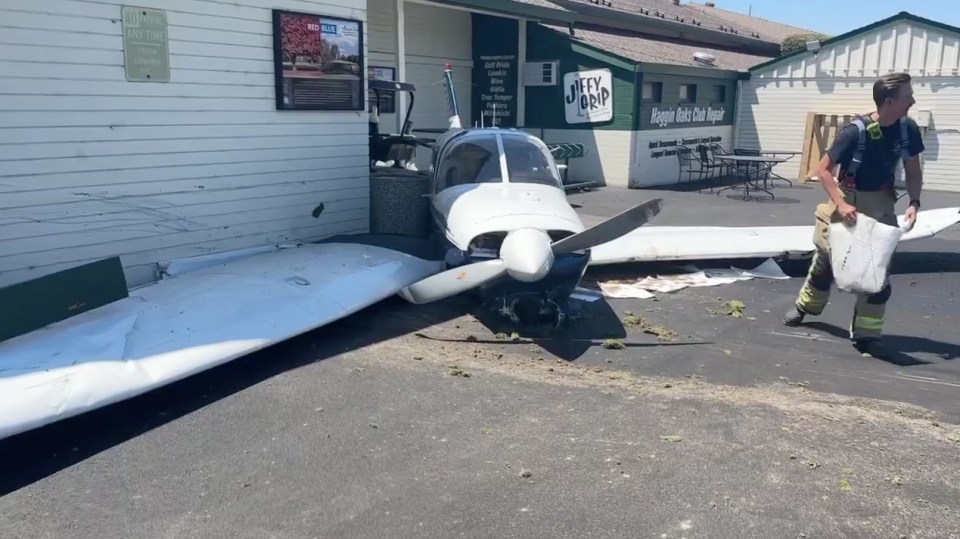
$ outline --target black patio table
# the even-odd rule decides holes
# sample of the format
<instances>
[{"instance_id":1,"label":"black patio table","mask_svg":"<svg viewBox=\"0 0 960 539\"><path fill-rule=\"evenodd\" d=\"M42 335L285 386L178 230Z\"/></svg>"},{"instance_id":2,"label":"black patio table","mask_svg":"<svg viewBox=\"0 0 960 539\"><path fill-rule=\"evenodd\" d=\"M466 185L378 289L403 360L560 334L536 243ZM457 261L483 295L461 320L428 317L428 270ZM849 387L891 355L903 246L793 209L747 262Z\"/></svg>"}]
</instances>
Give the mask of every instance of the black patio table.
<instances>
[{"instance_id":1,"label":"black patio table","mask_svg":"<svg viewBox=\"0 0 960 539\"><path fill-rule=\"evenodd\" d=\"M772 192L757 184L756 181L751 181L751 170L756 168L756 179L765 178L767 172L775 166L788 160L790 158L782 157L769 157L761 155L717 155L716 158L723 161L734 162L737 166L734 167L737 172L738 178L743 178L744 194L744 199L748 198L751 187L755 190L759 190L769 194L771 198L775 198ZM718 197L722 191L739 187L739 183L720 189L717 193ZM748 166L741 167L744 164Z\"/></svg>"}]
</instances>

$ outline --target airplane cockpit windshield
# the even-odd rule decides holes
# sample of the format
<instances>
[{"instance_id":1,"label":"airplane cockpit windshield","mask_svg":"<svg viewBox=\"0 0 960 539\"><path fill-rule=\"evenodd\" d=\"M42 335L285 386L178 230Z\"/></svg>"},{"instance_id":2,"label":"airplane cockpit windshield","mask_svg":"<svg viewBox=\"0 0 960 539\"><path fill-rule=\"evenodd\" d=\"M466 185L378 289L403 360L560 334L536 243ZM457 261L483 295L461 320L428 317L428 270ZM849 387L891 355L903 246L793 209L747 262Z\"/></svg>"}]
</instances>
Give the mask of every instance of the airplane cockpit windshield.
<instances>
[{"instance_id":1,"label":"airplane cockpit windshield","mask_svg":"<svg viewBox=\"0 0 960 539\"><path fill-rule=\"evenodd\" d=\"M531 137L512 135L502 137L502 141L508 169L508 182L513 183L528 183L548 185L562 188L562 181L559 175L553 158L545 144Z\"/></svg>"},{"instance_id":2,"label":"airplane cockpit windshield","mask_svg":"<svg viewBox=\"0 0 960 539\"><path fill-rule=\"evenodd\" d=\"M436 191L463 184L496 183L542 184L562 188L562 183L552 156L545 144L523 132L503 132L491 130L469 132L451 141L440 156Z\"/></svg>"}]
</instances>

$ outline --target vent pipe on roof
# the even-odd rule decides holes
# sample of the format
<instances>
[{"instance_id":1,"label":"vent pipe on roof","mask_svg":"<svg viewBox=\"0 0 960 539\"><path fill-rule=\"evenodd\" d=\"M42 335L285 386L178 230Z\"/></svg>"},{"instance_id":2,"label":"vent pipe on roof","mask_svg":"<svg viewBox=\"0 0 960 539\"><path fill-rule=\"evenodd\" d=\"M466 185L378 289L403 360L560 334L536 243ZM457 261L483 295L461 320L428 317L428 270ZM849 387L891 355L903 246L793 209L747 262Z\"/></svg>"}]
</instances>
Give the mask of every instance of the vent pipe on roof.
<instances>
[{"instance_id":1,"label":"vent pipe on roof","mask_svg":"<svg viewBox=\"0 0 960 539\"><path fill-rule=\"evenodd\" d=\"M708 65L714 65L716 59L713 55L706 53L697 51L693 54L694 60L698 63Z\"/></svg>"},{"instance_id":2,"label":"vent pipe on roof","mask_svg":"<svg viewBox=\"0 0 960 539\"><path fill-rule=\"evenodd\" d=\"M715 7L715 3L713 2L706 2L705 5L707 7Z\"/></svg>"}]
</instances>

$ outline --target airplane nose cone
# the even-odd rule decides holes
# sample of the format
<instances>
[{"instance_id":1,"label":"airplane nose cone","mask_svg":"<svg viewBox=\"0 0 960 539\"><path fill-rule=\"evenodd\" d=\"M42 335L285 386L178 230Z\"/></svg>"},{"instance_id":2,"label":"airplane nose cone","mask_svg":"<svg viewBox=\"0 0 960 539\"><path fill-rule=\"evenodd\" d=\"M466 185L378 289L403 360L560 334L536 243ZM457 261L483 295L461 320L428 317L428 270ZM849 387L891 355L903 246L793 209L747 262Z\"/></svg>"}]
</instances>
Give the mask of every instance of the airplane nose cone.
<instances>
[{"instance_id":1,"label":"airplane nose cone","mask_svg":"<svg viewBox=\"0 0 960 539\"><path fill-rule=\"evenodd\" d=\"M508 234L501 246L500 256L506 266L508 274L515 279L524 282L535 282L548 275L554 260L550 237L544 231L537 229L519 229Z\"/></svg>"}]
</instances>

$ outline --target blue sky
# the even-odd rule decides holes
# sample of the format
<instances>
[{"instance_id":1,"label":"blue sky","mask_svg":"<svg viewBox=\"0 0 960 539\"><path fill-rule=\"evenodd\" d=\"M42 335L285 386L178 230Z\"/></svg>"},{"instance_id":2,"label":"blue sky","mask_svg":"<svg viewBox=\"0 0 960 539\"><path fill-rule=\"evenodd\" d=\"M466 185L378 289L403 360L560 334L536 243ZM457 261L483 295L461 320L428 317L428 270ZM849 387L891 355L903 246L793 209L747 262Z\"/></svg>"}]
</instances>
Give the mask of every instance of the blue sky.
<instances>
[{"instance_id":1,"label":"blue sky","mask_svg":"<svg viewBox=\"0 0 960 539\"><path fill-rule=\"evenodd\" d=\"M820 31L832 35L837 35L872 23L903 11L943 23L960 27L960 0L760 0L713 0L718 8L745 13L752 7L753 15L796 26Z\"/></svg>"}]
</instances>

